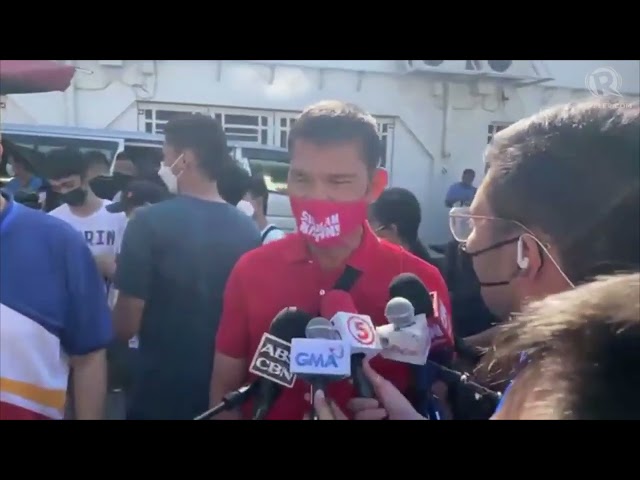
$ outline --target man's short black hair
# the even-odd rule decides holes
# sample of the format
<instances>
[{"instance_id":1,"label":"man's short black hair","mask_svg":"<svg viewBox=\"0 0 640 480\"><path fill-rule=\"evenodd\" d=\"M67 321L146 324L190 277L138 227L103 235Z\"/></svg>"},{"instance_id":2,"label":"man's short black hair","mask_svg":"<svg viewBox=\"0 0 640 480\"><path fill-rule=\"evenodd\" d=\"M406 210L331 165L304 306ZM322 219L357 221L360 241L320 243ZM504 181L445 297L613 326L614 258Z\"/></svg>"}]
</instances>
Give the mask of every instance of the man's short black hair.
<instances>
[{"instance_id":1,"label":"man's short black hair","mask_svg":"<svg viewBox=\"0 0 640 480\"><path fill-rule=\"evenodd\" d=\"M468 169L464 169L462 175L464 176L469 174L473 174L475 177L475 170L474 170L470 168L466 168Z\"/></svg>"},{"instance_id":2,"label":"man's short black hair","mask_svg":"<svg viewBox=\"0 0 640 480\"><path fill-rule=\"evenodd\" d=\"M519 222L530 229L539 229L559 250L562 269L573 282L583 282L599 274L608 274L616 271L640 268L640 170L640 109L638 104L620 104L614 99L598 99L558 106L517 122L498 133L487 148L485 157L490 165L485 182L488 202L495 216Z\"/></svg>"},{"instance_id":3,"label":"man's short black hair","mask_svg":"<svg viewBox=\"0 0 640 480\"><path fill-rule=\"evenodd\" d=\"M252 175L249 187L249 192L251 196L255 199L262 198L263 208L263 212L265 216L267 213L269 192L262 172L257 172Z\"/></svg>"},{"instance_id":4,"label":"man's short black hair","mask_svg":"<svg viewBox=\"0 0 640 480\"><path fill-rule=\"evenodd\" d=\"M211 180L219 180L222 172L233 161L230 156L225 133L219 122L210 116L196 113L178 117L169 121L164 127L165 142L179 152L189 149L195 153L201 171Z\"/></svg>"},{"instance_id":5,"label":"man's short black hair","mask_svg":"<svg viewBox=\"0 0 640 480\"><path fill-rule=\"evenodd\" d=\"M218 190L220 195L225 201L236 207L246 194L249 189L250 181L250 174L236 162L233 162L221 171L220 179L218 181Z\"/></svg>"},{"instance_id":6,"label":"man's short black hair","mask_svg":"<svg viewBox=\"0 0 640 480\"><path fill-rule=\"evenodd\" d=\"M362 147L367 166L370 170L374 170L380 163L382 152L381 141L377 131L377 124L374 118L356 105L339 101L322 101L305 109L293 125L290 131L288 139L288 149L292 154L296 140L302 139L318 145L335 144L356 141L360 142Z\"/></svg>"},{"instance_id":7,"label":"man's short black hair","mask_svg":"<svg viewBox=\"0 0 640 480\"><path fill-rule=\"evenodd\" d=\"M92 150L85 153L86 160L88 165L101 165L109 167L110 163L106 155L102 152L98 150Z\"/></svg>"},{"instance_id":8,"label":"man's short black hair","mask_svg":"<svg viewBox=\"0 0 640 480\"><path fill-rule=\"evenodd\" d=\"M74 175L78 175L83 176L87 171L89 165L85 156L77 148L66 147L51 150L47 155L45 161L41 162L43 164L37 168L38 174L49 179L58 179Z\"/></svg>"}]
</instances>

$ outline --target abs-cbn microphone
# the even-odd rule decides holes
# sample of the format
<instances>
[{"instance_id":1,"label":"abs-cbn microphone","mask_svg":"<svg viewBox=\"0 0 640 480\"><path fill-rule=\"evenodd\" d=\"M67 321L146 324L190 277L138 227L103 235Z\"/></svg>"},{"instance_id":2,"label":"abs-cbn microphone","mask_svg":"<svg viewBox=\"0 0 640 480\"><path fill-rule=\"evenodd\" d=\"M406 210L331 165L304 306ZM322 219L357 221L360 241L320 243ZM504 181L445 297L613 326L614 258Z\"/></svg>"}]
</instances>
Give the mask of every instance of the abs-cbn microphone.
<instances>
[{"instance_id":1,"label":"abs-cbn microphone","mask_svg":"<svg viewBox=\"0 0 640 480\"><path fill-rule=\"evenodd\" d=\"M325 390L330 382L337 381L349 376L351 372L351 360L349 346L346 342L342 341L338 332L326 318L316 317L309 322L306 329L306 338L293 338L291 344L291 360L290 371L310 383L312 388L311 396L313 400L315 390Z\"/></svg>"},{"instance_id":2,"label":"abs-cbn microphone","mask_svg":"<svg viewBox=\"0 0 640 480\"><path fill-rule=\"evenodd\" d=\"M340 290L333 290L326 293L321 302L321 315L326 318L330 318L331 323L339 333L343 341L348 345L351 352L351 377L358 396L362 398L374 398L375 394L372 386L363 371L362 362L366 355L374 355L381 351L382 347L374 326L369 316L357 314L352 298L348 293Z\"/></svg>"},{"instance_id":3,"label":"abs-cbn microphone","mask_svg":"<svg viewBox=\"0 0 640 480\"><path fill-rule=\"evenodd\" d=\"M205 420L213 417L219 413L239 407L251 398L254 398L253 419L260 420L264 419L282 391L282 387L291 388L295 382L296 376L291 372L289 367L290 343L293 338L304 336L307 324L312 316L294 307L287 307L280 311L273 320L268 333L263 334L261 341L252 360L249 371L259 377L254 382L226 395L221 403L199 416L194 420Z\"/></svg>"}]
</instances>

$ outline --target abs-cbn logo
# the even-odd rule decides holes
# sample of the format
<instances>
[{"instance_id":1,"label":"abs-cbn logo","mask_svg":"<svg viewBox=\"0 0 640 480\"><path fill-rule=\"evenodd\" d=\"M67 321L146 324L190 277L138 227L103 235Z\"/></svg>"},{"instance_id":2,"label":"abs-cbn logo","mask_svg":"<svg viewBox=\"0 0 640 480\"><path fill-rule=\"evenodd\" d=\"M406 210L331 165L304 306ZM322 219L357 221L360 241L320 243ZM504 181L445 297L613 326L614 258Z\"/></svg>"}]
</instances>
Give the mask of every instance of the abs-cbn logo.
<instances>
[{"instance_id":1,"label":"abs-cbn logo","mask_svg":"<svg viewBox=\"0 0 640 480\"><path fill-rule=\"evenodd\" d=\"M269 334L265 333L262 338L261 342L257 349L249 369L251 373L270 380L288 388L292 387L296 379L296 375L290 372L290 358L291 344Z\"/></svg>"},{"instance_id":2,"label":"abs-cbn logo","mask_svg":"<svg viewBox=\"0 0 640 480\"><path fill-rule=\"evenodd\" d=\"M324 221L318 222L308 212L304 211L301 217L301 222L299 230L302 234L313 237L315 241L318 241L329 238L337 238L340 234L340 223L339 214L330 215L329 217L326 217Z\"/></svg>"}]
</instances>

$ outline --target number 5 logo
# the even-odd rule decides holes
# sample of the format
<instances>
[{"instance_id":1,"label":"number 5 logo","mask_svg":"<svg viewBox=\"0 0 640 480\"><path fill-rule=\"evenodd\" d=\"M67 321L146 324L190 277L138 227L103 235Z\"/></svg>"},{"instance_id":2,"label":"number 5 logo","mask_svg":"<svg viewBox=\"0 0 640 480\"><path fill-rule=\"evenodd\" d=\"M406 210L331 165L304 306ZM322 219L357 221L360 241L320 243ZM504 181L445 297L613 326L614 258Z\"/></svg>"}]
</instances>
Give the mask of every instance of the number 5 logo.
<instances>
[{"instance_id":1,"label":"number 5 logo","mask_svg":"<svg viewBox=\"0 0 640 480\"><path fill-rule=\"evenodd\" d=\"M347 327L349 332L354 339L359 343L363 345L370 345L374 343L375 337L375 333L370 325L359 317L353 316L348 319L347 323Z\"/></svg>"}]
</instances>

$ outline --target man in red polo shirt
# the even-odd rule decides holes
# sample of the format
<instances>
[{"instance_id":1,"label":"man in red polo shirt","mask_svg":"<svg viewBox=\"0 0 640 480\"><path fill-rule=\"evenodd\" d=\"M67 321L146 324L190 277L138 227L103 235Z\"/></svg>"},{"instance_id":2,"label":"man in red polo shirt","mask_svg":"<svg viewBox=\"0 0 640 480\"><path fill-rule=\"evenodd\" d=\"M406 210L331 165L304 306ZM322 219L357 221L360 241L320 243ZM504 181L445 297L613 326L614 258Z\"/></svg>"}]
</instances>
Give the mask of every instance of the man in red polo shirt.
<instances>
[{"instance_id":1,"label":"man in red polo shirt","mask_svg":"<svg viewBox=\"0 0 640 480\"><path fill-rule=\"evenodd\" d=\"M416 273L430 291L437 292L446 309L451 310L446 284L436 268L402 249L377 238L366 221L368 205L384 190L387 178L385 171L378 168L381 146L374 119L356 106L335 101L326 101L307 108L295 123L289 135L290 168L288 180L288 192L298 229L296 233L245 254L234 267L225 290L222 316L217 335L211 387L210 404L217 404L225 394L248 382L248 367L263 333L267 331L274 316L284 307L295 306L313 315L319 313L321 296L330 291L347 264L360 271L361 275L350 291L359 313L369 315L377 326L386 323L384 308L389 298L389 284L396 275L406 272ZM285 389L269 413L267 419L302 419L311 406L304 398L309 386L299 379L292 389ZM409 366L377 357L370 362L378 372L406 394L411 382ZM348 380L332 384L326 393L341 407L356 394ZM226 412L217 419L249 418L250 405L244 411ZM440 326L451 345L450 320Z\"/></svg>"}]
</instances>

